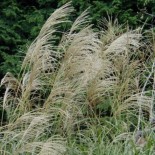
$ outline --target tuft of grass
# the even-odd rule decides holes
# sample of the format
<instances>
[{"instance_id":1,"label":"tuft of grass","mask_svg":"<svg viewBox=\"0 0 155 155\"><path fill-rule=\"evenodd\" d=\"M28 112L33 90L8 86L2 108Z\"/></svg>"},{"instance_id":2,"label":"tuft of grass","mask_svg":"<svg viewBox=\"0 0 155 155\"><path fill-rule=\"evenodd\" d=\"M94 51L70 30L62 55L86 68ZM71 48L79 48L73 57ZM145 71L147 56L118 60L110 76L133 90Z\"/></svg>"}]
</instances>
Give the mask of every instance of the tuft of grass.
<instances>
[{"instance_id":1,"label":"tuft of grass","mask_svg":"<svg viewBox=\"0 0 155 155\"><path fill-rule=\"evenodd\" d=\"M154 57L148 57L149 54L154 52L151 41L146 43L141 29L134 30L130 30L119 25L117 21L112 22L111 20L102 22L104 28L98 31L94 31L90 22L88 10L84 11L72 24L71 28L66 32L61 32L60 29L61 24L70 22L69 17L73 11L71 3L67 3L52 14L43 26L39 34L29 47L21 66L21 71L18 77L14 77L11 73L7 73L1 81L1 85L5 85L6 89L3 100L3 109L7 112L8 118L8 124L0 127L0 153L5 155L9 154L36 155L60 155L64 154L77 155L93 154L98 155L119 154L153 154L154 150L154 89ZM61 38L58 40L57 35Z\"/></svg>"}]
</instances>

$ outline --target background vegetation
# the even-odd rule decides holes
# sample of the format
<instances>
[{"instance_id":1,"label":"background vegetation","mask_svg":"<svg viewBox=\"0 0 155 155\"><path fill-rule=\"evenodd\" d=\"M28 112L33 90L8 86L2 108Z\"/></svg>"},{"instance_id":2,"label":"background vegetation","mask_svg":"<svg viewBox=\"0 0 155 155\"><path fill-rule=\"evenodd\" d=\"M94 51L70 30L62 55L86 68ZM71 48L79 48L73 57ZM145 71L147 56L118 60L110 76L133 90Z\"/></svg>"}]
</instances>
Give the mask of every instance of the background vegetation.
<instances>
[{"instance_id":1,"label":"background vegetation","mask_svg":"<svg viewBox=\"0 0 155 155\"><path fill-rule=\"evenodd\" d=\"M27 0L2 0L0 6L0 12L1 16L0 23L0 77L2 78L7 71L10 71L16 74L19 72L19 63L22 59L28 46L32 40L36 37L44 22L55 9L69 1L67 0L33 0L35 1ZM108 14L114 18L118 18L119 23L128 23L131 27L135 28L142 25L146 22L146 28L152 27L154 23L155 4L155 0L138 0L134 1L126 0L96 0L98 1L92 0L71 0L74 7L75 11L71 18L75 19L74 18L81 14L81 12L90 7L89 12L92 19L92 23L94 23L96 28L100 20L108 16L106 15Z\"/></svg>"}]
</instances>

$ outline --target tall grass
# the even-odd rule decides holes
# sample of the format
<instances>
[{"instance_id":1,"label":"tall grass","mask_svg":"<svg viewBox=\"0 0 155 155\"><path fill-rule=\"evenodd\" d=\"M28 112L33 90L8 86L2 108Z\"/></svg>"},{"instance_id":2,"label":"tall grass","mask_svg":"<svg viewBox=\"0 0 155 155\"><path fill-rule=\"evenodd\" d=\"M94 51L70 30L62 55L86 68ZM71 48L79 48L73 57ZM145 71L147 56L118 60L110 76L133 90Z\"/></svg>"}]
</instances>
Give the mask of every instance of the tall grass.
<instances>
[{"instance_id":1,"label":"tall grass","mask_svg":"<svg viewBox=\"0 0 155 155\"><path fill-rule=\"evenodd\" d=\"M131 30L122 27L118 25L117 20L113 22L111 20L102 22L104 29L101 29L97 32L93 30L87 10L82 13L73 23L69 18L73 10L71 3L70 2L58 9L51 15L43 26L39 34L29 47L21 66L21 72L18 78L14 77L11 73L7 73L1 81L1 85L5 85L6 89L3 100L3 109L7 112L8 118L7 125L1 126L0 131L1 138L0 141L0 153L6 155L16 155L20 154L24 155L33 154L43 155L78 154L90 154L100 155L107 154L153 154L154 150L154 134L153 130L154 106L154 73L153 40L148 41L142 34L141 29ZM61 25L68 22L72 25L67 32L63 32ZM58 41L57 36L61 37Z\"/></svg>"}]
</instances>

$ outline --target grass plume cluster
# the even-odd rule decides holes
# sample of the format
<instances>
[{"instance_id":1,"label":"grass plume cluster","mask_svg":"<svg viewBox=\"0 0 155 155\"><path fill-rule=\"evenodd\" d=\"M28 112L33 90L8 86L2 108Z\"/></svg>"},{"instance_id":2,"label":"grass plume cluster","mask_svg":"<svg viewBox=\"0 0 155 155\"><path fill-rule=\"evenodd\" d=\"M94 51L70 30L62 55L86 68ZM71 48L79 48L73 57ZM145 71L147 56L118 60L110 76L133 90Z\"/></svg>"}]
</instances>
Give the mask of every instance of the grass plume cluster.
<instances>
[{"instance_id":1,"label":"grass plume cluster","mask_svg":"<svg viewBox=\"0 0 155 155\"><path fill-rule=\"evenodd\" d=\"M1 85L5 85L6 89L3 100L3 109L7 112L8 118L7 125L0 127L0 153L6 155L30 155L66 155L83 155L87 154L91 155L116 154L153 154L154 150L154 130L153 126L154 122L154 57L153 41L148 41L144 43L144 38L140 29L132 30L125 29L118 25L117 20L113 22L111 20L102 22L104 28L97 31L93 30L87 10L82 13L73 23L69 18L74 9L72 8L71 3L67 4L56 10L47 20L36 39L32 43L29 47L21 66L21 71L18 78L14 77L11 73L7 73L1 81ZM67 32L62 32L62 24L72 23L70 28Z\"/></svg>"}]
</instances>

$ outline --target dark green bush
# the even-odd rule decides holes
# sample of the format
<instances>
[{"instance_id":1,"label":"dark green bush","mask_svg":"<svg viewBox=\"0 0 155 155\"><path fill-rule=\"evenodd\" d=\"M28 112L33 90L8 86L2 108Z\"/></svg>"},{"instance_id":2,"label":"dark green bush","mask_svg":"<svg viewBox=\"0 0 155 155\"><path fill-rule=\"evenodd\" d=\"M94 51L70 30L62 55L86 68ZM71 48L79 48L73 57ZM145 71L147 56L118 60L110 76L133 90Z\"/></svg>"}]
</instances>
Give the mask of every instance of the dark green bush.
<instances>
[{"instance_id":1,"label":"dark green bush","mask_svg":"<svg viewBox=\"0 0 155 155\"><path fill-rule=\"evenodd\" d=\"M28 42L33 40L36 36L45 20L47 19L51 12L70 0L33 0L35 1L27 0L6 0L8 1L1 0L0 11L1 16L0 23L0 74L0 78L8 71L14 72L15 74L19 72L18 64L22 58L22 56L26 50ZM102 18L107 17L107 13L114 18L117 17L120 23L128 23L132 27L137 27L144 24L146 21L146 27L151 27L152 24L154 24L153 17L150 15L153 15L155 11L155 0L139 0L135 1L125 0L82 0L76 1L78 0L72 0L72 4L76 10L76 14L72 17L79 15L83 11L89 7L90 16L92 17L92 23L97 24Z\"/></svg>"}]
</instances>

